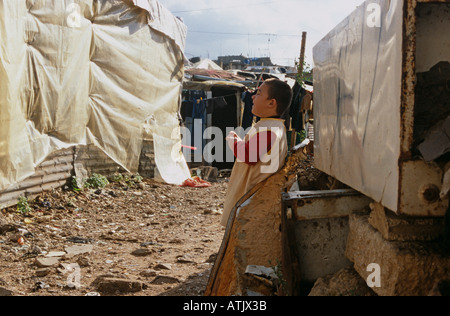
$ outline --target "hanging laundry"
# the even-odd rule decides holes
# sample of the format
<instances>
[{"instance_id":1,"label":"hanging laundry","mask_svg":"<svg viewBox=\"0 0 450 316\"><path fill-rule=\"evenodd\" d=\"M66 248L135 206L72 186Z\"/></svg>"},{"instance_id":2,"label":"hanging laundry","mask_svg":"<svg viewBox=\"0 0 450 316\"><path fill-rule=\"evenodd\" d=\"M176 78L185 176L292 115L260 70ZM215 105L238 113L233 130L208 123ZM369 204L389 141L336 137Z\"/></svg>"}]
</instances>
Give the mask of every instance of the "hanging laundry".
<instances>
[{"instance_id":1,"label":"hanging laundry","mask_svg":"<svg viewBox=\"0 0 450 316\"><path fill-rule=\"evenodd\" d=\"M219 96L221 97L217 97L211 98L206 100L208 104L207 105L207 113L210 114L214 113L215 110L219 110L224 108L228 106L228 104L226 101L224 96Z\"/></svg>"},{"instance_id":2,"label":"hanging laundry","mask_svg":"<svg viewBox=\"0 0 450 316\"><path fill-rule=\"evenodd\" d=\"M291 128L297 131L300 131L304 129L302 115L301 110L301 106L303 102L303 99L307 91L296 82L293 88L293 92L294 96L292 100L290 110L291 124Z\"/></svg>"},{"instance_id":3,"label":"hanging laundry","mask_svg":"<svg viewBox=\"0 0 450 316\"><path fill-rule=\"evenodd\" d=\"M256 91L253 92L247 91L243 93L242 100L244 103L244 109L242 122L242 126L245 130L246 129L252 126L254 117L253 112L252 114L253 101L252 97L256 94Z\"/></svg>"}]
</instances>

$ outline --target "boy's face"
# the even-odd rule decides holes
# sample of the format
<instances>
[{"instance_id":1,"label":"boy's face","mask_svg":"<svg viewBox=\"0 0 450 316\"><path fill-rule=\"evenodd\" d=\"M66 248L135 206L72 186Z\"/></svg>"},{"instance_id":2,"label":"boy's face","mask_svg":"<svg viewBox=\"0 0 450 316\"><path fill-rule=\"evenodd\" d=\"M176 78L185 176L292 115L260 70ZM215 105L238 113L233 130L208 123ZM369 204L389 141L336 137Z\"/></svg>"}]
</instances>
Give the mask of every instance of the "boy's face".
<instances>
[{"instance_id":1,"label":"boy's face","mask_svg":"<svg viewBox=\"0 0 450 316\"><path fill-rule=\"evenodd\" d=\"M252 113L257 116L261 118L265 118L270 117L277 116L277 103L275 99L270 99L268 91L269 87L263 83L257 91L256 95L252 96L253 104Z\"/></svg>"}]
</instances>

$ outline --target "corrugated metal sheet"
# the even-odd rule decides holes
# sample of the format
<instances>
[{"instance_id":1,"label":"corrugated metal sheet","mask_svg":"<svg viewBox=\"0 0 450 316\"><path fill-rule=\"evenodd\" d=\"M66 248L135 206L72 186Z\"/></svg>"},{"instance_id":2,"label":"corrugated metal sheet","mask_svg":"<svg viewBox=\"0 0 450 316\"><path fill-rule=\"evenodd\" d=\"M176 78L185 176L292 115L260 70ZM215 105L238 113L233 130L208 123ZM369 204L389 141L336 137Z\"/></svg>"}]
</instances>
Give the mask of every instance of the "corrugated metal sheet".
<instances>
[{"instance_id":1,"label":"corrugated metal sheet","mask_svg":"<svg viewBox=\"0 0 450 316\"><path fill-rule=\"evenodd\" d=\"M59 188L67 184L75 176L81 179L86 178L96 173L108 176L117 172L126 173L127 171L121 167L98 148L92 145L88 146L79 146L59 151L51 155L37 167L36 173L24 180L15 184L6 190L0 193L0 209L16 205L19 197L24 196L30 199L43 192ZM141 155L139 170L140 175L149 178L154 178L156 165L155 163L153 141L144 141L144 146Z\"/></svg>"},{"instance_id":2,"label":"corrugated metal sheet","mask_svg":"<svg viewBox=\"0 0 450 316\"><path fill-rule=\"evenodd\" d=\"M68 179L70 179L73 173L74 152L75 152L74 148L58 151L48 157L44 162L39 165L35 174L0 193L0 208L8 207L16 204L19 197L24 196L30 198L44 191L49 191L60 187L66 184Z\"/></svg>"}]
</instances>

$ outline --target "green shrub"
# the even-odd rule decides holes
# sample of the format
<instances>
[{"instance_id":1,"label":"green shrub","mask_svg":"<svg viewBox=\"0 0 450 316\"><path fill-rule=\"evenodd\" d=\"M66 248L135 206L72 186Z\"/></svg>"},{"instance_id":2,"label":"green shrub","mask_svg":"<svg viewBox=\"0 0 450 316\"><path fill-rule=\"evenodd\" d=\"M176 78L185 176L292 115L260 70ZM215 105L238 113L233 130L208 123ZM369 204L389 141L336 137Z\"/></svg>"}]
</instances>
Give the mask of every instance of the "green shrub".
<instances>
[{"instance_id":1,"label":"green shrub","mask_svg":"<svg viewBox=\"0 0 450 316\"><path fill-rule=\"evenodd\" d=\"M118 182L116 183L122 182L122 184L126 184L128 186L133 186L137 184L138 183L142 182L143 178L139 173L132 174L128 174L114 173L113 175L109 176L109 181L114 182Z\"/></svg>"},{"instance_id":2,"label":"green shrub","mask_svg":"<svg viewBox=\"0 0 450 316\"><path fill-rule=\"evenodd\" d=\"M119 182L123 180L124 178L122 174L117 172L113 174L114 175L109 176L109 181L114 182Z\"/></svg>"},{"instance_id":3,"label":"green shrub","mask_svg":"<svg viewBox=\"0 0 450 316\"><path fill-rule=\"evenodd\" d=\"M73 175L71 182L71 184L72 190L77 192L81 191L81 187L80 189L78 182L79 183L77 178L74 176Z\"/></svg>"},{"instance_id":4,"label":"green shrub","mask_svg":"<svg viewBox=\"0 0 450 316\"><path fill-rule=\"evenodd\" d=\"M106 177L96 173L95 173L85 181L84 186L86 188L103 188L109 184L109 182L107 178Z\"/></svg>"},{"instance_id":5,"label":"green shrub","mask_svg":"<svg viewBox=\"0 0 450 316\"><path fill-rule=\"evenodd\" d=\"M32 210L30 206L29 205L27 198L23 196L22 196L18 198L17 209L17 210L20 214L25 215L25 216L30 214Z\"/></svg>"}]
</instances>

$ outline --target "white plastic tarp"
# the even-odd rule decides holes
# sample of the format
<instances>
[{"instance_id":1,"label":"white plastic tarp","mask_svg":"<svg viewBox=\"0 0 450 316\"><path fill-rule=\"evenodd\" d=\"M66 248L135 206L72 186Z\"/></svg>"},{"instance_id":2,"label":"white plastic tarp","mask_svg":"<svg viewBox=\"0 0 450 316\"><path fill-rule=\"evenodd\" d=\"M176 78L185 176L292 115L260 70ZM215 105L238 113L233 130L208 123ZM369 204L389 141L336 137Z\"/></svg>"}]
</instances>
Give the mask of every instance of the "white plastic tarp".
<instances>
[{"instance_id":1,"label":"white plastic tarp","mask_svg":"<svg viewBox=\"0 0 450 316\"><path fill-rule=\"evenodd\" d=\"M76 145L95 144L111 158L130 172L135 172L138 168L143 139L154 139L156 163L160 176L168 183L179 184L189 177L189 171L181 152L181 135L173 132L179 129L178 113L182 87L186 26L155 0L0 0L0 191L33 174L36 166L54 151Z\"/></svg>"},{"instance_id":2,"label":"white plastic tarp","mask_svg":"<svg viewBox=\"0 0 450 316\"><path fill-rule=\"evenodd\" d=\"M379 202L393 211L397 210L399 174L400 141L402 62L403 0L371 0L363 3L314 47L314 91L315 163L317 168L335 177L339 180Z\"/></svg>"}]
</instances>

